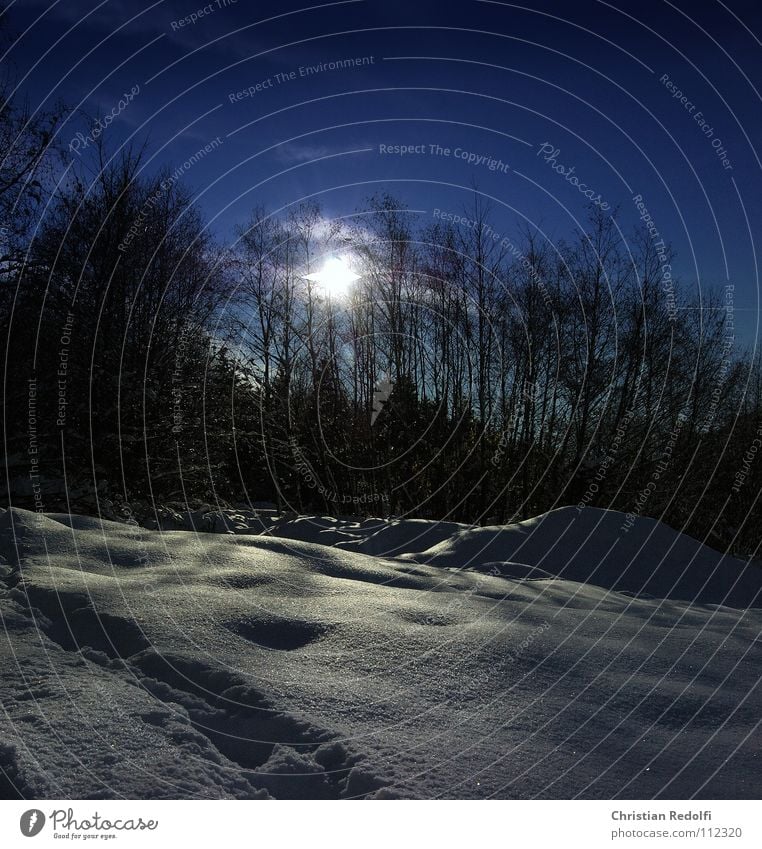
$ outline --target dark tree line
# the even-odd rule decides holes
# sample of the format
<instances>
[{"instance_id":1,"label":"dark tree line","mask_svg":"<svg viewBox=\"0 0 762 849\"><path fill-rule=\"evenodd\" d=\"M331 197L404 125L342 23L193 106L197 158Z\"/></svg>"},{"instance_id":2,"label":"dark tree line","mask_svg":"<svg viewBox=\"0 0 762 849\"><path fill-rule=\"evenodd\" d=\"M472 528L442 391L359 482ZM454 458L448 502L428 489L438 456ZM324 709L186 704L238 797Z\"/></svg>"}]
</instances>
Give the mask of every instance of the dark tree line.
<instances>
[{"instance_id":1,"label":"dark tree line","mask_svg":"<svg viewBox=\"0 0 762 849\"><path fill-rule=\"evenodd\" d=\"M378 502L390 513L491 523L536 515L561 504L596 505L660 517L719 543L749 549L756 547L754 519L759 478L752 466L739 489L738 478L760 422L759 364L745 362L733 340L732 292L720 291L699 301L663 286L661 257L645 232L623 240L613 219L592 213L588 228L563 244L549 244L530 231L513 240L497 233L486 206L477 198L459 226L443 224L416 230L397 198L373 198L359 229L324 233L319 255L348 253L360 278L345 299L314 292L302 277L316 257L312 240L319 212L306 209L276 223L257 210L237 247L241 320L237 356L260 393L263 425L258 430L282 500L299 510L361 512ZM385 404L373 406L381 385L393 387ZM295 470L295 444L304 462Z\"/></svg>"},{"instance_id":2,"label":"dark tree line","mask_svg":"<svg viewBox=\"0 0 762 849\"><path fill-rule=\"evenodd\" d=\"M306 204L276 218L256 208L226 246L212 240L186 186L166 173L149 173L139 150L110 153L101 145L55 184L45 170L61 174L54 143L58 115L28 116L10 100L1 114L0 230L5 500L22 507L150 514L162 504L273 502L298 512L398 515L497 523L539 514L558 505L603 506L663 519L715 544L752 554L758 546L760 465L756 458L762 425L759 364L743 357L733 341L729 291L698 300L679 290L667 298L660 256L646 232L622 238L615 221L599 212L565 243L548 243L534 231L505 235L477 194L458 225L443 220L421 227L395 197L375 197L354 225L327 223L319 208ZM329 257L343 256L360 278L343 294L308 278Z\"/></svg>"}]
</instances>

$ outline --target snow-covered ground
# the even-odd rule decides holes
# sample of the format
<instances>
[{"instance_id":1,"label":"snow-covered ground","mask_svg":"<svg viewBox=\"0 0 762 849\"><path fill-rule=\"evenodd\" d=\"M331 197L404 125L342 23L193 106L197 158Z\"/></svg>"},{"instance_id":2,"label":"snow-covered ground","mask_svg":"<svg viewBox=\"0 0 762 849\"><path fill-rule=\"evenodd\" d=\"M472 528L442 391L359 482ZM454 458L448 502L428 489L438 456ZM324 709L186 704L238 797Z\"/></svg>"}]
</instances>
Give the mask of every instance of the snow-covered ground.
<instances>
[{"instance_id":1,"label":"snow-covered ground","mask_svg":"<svg viewBox=\"0 0 762 849\"><path fill-rule=\"evenodd\" d=\"M651 520L638 519L627 529L624 514L566 508L505 528L471 528L453 523L284 517L247 511L227 511L190 523L219 533L155 530L79 516L41 515L15 509L0 512L0 679L0 797L143 798L441 798L757 798L762 790L762 756L760 752L762 569L721 555Z\"/></svg>"}]
</instances>

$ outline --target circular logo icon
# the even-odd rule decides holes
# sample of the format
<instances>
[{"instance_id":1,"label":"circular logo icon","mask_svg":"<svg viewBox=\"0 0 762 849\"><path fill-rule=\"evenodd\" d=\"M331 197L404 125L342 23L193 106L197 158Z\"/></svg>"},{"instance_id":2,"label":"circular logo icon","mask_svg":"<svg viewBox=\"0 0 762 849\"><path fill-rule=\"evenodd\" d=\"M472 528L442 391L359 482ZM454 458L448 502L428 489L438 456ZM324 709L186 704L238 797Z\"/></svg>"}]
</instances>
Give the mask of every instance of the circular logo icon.
<instances>
[{"instance_id":1,"label":"circular logo icon","mask_svg":"<svg viewBox=\"0 0 762 849\"><path fill-rule=\"evenodd\" d=\"M43 829L45 822L45 815L40 809L30 809L22 814L20 821L20 827L22 834L28 837L36 836Z\"/></svg>"}]
</instances>

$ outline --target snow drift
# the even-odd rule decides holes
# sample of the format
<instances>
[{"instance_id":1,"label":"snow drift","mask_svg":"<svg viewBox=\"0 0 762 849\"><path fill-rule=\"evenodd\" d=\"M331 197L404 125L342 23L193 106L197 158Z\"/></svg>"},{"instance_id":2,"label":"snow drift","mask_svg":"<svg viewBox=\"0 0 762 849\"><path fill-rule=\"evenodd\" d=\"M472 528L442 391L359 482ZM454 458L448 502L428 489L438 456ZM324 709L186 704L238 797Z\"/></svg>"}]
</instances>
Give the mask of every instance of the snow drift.
<instances>
[{"instance_id":1,"label":"snow drift","mask_svg":"<svg viewBox=\"0 0 762 849\"><path fill-rule=\"evenodd\" d=\"M535 568L538 577L544 573L570 580L638 595L741 607L762 607L762 569L718 552L650 518L639 518L630 526L626 515L619 512L588 507L580 511L573 506L554 510L537 518L504 527L487 527L462 530L410 558L420 562L440 566L479 569L491 561L517 561Z\"/></svg>"},{"instance_id":2,"label":"snow drift","mask_svg":"<svg viewBox=\"0 0 762 849\"><path fill-rule=\"evenodd\" d=\"M3 625L0 730L0 795L46 798L634 798L756 798L760 791L756 734L762 702L759 685L760 573L649 520L638 520L627 535L617 531L624 517L588 508L576 517L566 509L506 528L275 517L256 528L257 515L220 534L152 530L89 518L11 510L0 513L0 611Z\"/></svg>"}]
</instances>

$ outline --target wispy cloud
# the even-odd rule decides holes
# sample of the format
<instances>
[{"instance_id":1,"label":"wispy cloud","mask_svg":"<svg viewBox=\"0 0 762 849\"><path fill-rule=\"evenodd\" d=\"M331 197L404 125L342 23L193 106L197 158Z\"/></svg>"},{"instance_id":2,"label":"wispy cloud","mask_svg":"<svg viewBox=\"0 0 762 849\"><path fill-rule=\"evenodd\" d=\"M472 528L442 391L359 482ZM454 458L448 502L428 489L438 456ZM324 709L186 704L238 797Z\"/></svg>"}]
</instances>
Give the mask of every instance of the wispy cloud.
<instances>
[{"instance_id":1,"label":"wispy cloud","mask_svg":"<svg viewBox=\"0 0 762 849\"><path fill-rule=\"evenodd\" d=\"M294 143L291 143L278 146L275 150L275 156L281 162L290 164L315 160L340 152L338 149L331 148L327 146L313 145Z\"/></svg>"}]
</instances>

